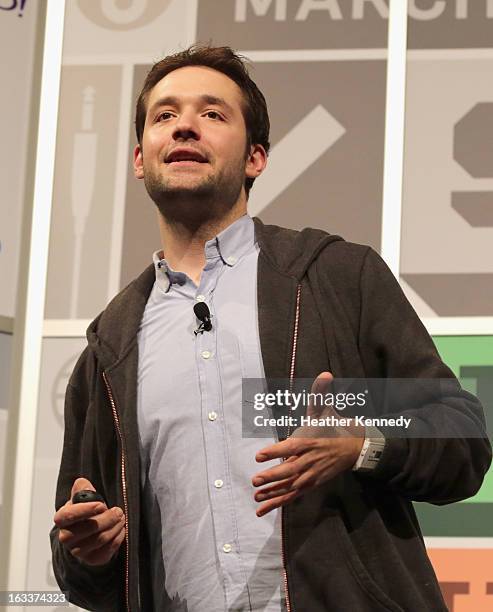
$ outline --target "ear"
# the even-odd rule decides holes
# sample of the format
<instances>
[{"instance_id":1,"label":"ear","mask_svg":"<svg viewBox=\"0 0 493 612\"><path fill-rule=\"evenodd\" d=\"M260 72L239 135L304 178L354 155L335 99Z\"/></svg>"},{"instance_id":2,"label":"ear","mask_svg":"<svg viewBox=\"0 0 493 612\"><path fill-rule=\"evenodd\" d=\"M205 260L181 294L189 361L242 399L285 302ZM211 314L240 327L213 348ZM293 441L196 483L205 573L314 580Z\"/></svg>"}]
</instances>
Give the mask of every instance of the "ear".
<instances>
[{"instance_id":1,"label":"ear","mask_svg":"<svg viewBox=\"0 0 493 612\"><path fill-rule=\"evenodd\" d=\"M141 145L137 144L134 149L134 161L133 159L134 174L135 178L140 179L144 179L143 164L143 157Z\"/></svg>"},{"instance_id":2,"label":"ear","mask_svg":"<svg viewBox=\"0 0 493 612\"><path fill-rule=\"evenodd\" d=\"M249 155L246 161L245 171L246 177L251 178L256 178L262 173L266 166L267 162L267 154L263 146L259 144L256 144L251 146Z\"/></svg>"}]
</instances>

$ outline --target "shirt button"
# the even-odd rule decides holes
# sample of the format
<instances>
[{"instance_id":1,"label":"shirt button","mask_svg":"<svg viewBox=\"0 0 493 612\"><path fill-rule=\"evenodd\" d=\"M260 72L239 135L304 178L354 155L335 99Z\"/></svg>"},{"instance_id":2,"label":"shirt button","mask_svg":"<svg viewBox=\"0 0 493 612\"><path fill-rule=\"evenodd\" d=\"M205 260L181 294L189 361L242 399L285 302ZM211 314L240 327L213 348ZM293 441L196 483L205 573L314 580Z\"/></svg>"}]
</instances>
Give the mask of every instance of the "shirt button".
<instances>
[{"instance_id":1,"label":"shirt button","mask_svg":"<svg viewBox=\"0 0 493 612\"><path fill-rule=\"evenodd\" d=\"M227 263L228 263L232 265L236 263L237 259L235 256L230 256L226 259Z\"/></svg>"},{"instance_id":2,"label":"shirt button","mask_svg":"<svg viewBox=\"0 0 493 612\"><path fill-rule=\"evenodd\" d=\"M220 479L218 479L214 481L214 484L215 488L222 488L223 484L224 484L222 480Z\"/></svg>"},{"instance_id":3,"label":"shirt button","mask_svg":"<svg viewBox=\"0 0 493 612\"><path fill-rule=\"evenodd\" d=\"M197 295L195 299L196 299L197 302L204 302L205 300L205 296L201 294L200 294L198 295Z\"/></svg>"},{"instance_id":4,"label":"shirt button","mask_svg":"<svg viewBox=\"0 0 493 612\"><path fill-rule=\"evenodd\" d=\"M203 352L202 350L201 356L205 359L209 359L211 356L211 352L206 350L204 350Z\"/></svg>"},{"instance_id":5,"label":"shirt button","mask_svg":"<svg viewBox=\"0 0 493 612\"><path fill-rule=\"evenodd\" d=\"M224 544L222 548L225 553L227 553L231 552L232 548L231 544Z\"/></svg>"},{"instance_id":6,"label":"shirt button","mask_svg":"<svg viewBox=\"0 0 493 612\"><path fill-rule=\"evenodd\" d=\"M216 412L212 411L208 413L208 418L211 422L212 421L216 420L217 416L218 416Z\"/></svg>"}]
</instances>

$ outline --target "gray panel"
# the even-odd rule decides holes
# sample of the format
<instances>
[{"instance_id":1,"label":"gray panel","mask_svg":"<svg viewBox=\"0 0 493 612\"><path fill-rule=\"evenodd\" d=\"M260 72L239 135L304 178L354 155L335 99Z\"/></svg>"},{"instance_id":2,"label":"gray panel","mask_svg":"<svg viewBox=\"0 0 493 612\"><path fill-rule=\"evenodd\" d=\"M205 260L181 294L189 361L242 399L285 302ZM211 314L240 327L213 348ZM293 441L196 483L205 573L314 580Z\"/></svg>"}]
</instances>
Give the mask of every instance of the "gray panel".
<instances>
[{"instance_id":1,"label":"gray panel","mask_svg":"<svg viewBox=\"0 0 493 612\"><path fill-rule=\"evenodd\" d=\"M493 165L492 161L493 145L493 102L483 102L477 104L464 115L457 123L454 128L454 158L473 178L493 178Z\"/></svg>"},{"instance_id":2,"label":"gray panel","mask_svg":"<svg viewBox=\"0 0 493 612\"><path fill-rule=\"evenodd\" d=\"M430 307L442 316L493 316L493 300L488 289L493 280L493 260L491 256L493 240L491 178L483 178L491 173L491 128L489 119L493 97L492 59L412 59L407 63L406 120L401 249L401 276ZM419 314L428 315L417 300L411 299Z\"/></svg>"},{"instance_id":3,"label":"gray panel","mask_svg":"<svg viewBox=\"0 0 493 612\"><path fill-rule=\"evenodd\" d=\"M346 49L385 48L387 44L388 0L199 0L197 39L203 41L211 40L218 44L228 44L245 50L262 49ZM486 48L492 46L493 6L489 0L409 0L408 48L413 49Z\"/></svg>"},{"instance_id":4,"label":"gray panel","mask_svg":"<svg viewBox=\"0 0 493 612\"><path fill-rule=\"evenodd\" d=\"M127 31L143 27L154 21L165 11L172 0L161 0L158 2L122 2L117 0L113 0L104 2L94 2L94 0L77 0L78 8L85 17L95 24L105 29L119 31Z\"/></svg>"},{"instance_id":5,"label":"gray panel","mask_svg":"<svg viewBox=\"0 0 493 612\"><path fill-rule=\"evenodd\" d=\"M65 57L72 56L88 58L92 55L97 61L106 55L121 57L123 63L131 57L147 57L151 60L172 49L184 46L187 34L187 21L190 17L190 3L184 0L72 0L66 3L65 31L63 52Z\"/></svg>"},{"instance_id":6,"label":"gray panel","mask_svg":"<svg viewBox=\"0 0 493 612\"><path fill-rule=\"evenodd\" d=\"M493 227L493 192L456 192L452 193L452 207L473 227Z\"/></svg>"},{"instance_id":7,"label":"gray panel","mask_svg":"<svg viewBox=\"0 0 493 612\"><path fill-rule=\"evenodd\" d=\"M436 311L439 316L469 316L472 312L476 316L491 316L493 309L493 274L428 274L402 274L403 279Z\"/></svg>"},{"instance_id":8,"label":"gray panel","mask_svg":"<svg viewBox=\"0 0 493 612\"><path fill-rule=\"evenodd\" d=\"M314 0L198 0L198 15L197 40L205 42L211 40L215 44L226 44L238 49L250 50L287 49L334 49L385 48L387 44L387 4L381 0L358 2L331 0L323 2Z\"/></svg>"},{"instance_id":9,"label":"gray panel","mask_svg":"<svg viewBox=\"0 0 493 612\"><path fill-rule=\"evenodd\" d=\"M33 74L36 28L40 2L25 2L24 10L20 10L20 3L2 1L0 13L0 36L2 52L2 59L0 63L0 80L2 93L0 103L0 129L4 146L0 147L0 183L1 187L0 220L0 277L2 281L2 288L0 292L0 315L14 317L15 308L19 259L21 255L21 221L25 195L29 131L33 126L30 118L33 100ZM9 12L8 7L14 7Z\"/></svg>"},{"instance_id":10,"label":"gray panel","mask_svg":"<svg viewBox=\"0 0 493 612\"><path fill-rule=\"evenodd\" d=\"M384 138L386 63L382 61L296 62L255 63L254 77L266 96L271 117L273 147L317 105L321 105L344 129L343 135L265 209L258 216L267 223L275 223L296 229L312 226L343 235L346 239L371 245L379 251L380 245ZM316 134L302 134L283 154L290 157L312 147ZM255 184L251 193L252 202L255 198ZM285 176L286 185L291 177Z\"/></svg>"},{"instance_id":11,"label":"gray panel","mask_svg":"<svg viewBox=\"0 0 493 612\"><path fill-rule=\"evenodd\" d=\"M62 69L62 77L55 171L54 191L47 281L46 318L92 318L107 302L109 266L119 264L110 261L111 244L109 239L111 233L118 137L121 79L121 68L113 66L69 66Z\"/></svg>"},{"instance_id":12,"label":"gray panel","mask_svg":"<svg viewBox=\"0 0 493 612\"><path fill-rule=\"evenodd\" d=\"M487 48L493 46L493 7L490 0L409 0L409 12L410 16L408 30L408 49L434 49Z\"/></svg>"}]
</instances>

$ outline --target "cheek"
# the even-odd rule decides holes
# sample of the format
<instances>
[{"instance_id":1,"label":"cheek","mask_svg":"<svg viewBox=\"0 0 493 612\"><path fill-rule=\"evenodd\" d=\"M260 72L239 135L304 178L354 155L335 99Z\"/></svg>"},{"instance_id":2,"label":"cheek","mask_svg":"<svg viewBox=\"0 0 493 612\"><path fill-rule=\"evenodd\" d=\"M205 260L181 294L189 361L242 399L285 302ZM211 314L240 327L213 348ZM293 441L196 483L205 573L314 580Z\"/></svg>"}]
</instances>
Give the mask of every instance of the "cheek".
<instances>
[{"instance_id":1,"label":"cheek","mask_svg":"<svg viewBox=\"0 0 493 612\"><path fill-rule=\"evenodd\" d=\"M237 163L244 162L246 158L246 141L239 135L233 135L223 141L221 145L221 153L225 160L231 163Z\"/></svg>"},{"instance_id":2,"label":"cheek","mask_svg":"<svg viewBox=\"0 0 493 612\"><path fill-rule=\"evenodd\" d=\"M147 156L158 154L169 139L164 129L147 132L143 142L143 150Z\"/></svg>"}]
</instances>

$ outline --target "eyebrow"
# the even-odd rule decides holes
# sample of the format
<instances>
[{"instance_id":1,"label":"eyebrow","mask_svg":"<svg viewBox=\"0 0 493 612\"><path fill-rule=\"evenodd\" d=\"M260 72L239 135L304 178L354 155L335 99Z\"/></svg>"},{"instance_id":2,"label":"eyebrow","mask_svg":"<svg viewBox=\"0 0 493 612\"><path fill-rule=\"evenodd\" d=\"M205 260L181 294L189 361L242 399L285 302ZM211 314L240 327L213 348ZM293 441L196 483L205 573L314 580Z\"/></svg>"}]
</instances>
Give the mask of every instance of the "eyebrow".
<instances>
[{"instance_id":1,"label":"eyebrow","mask_svg":"<svg viewBox=\"0 0 493 612\"><path fill-rule=\"evenodd\" d=\"M209 104L217 106L221 106L231 113L234 113L232 106L226 102L223 98L215 96L208 94L203 94L199 96L200 102L204 104ZM149 114L153 112L158 108L164 106L174 106L176 107L180 105L180 99L175 96L164 96L156 101L149 110Z\"/></svg>"}]
</instances>

